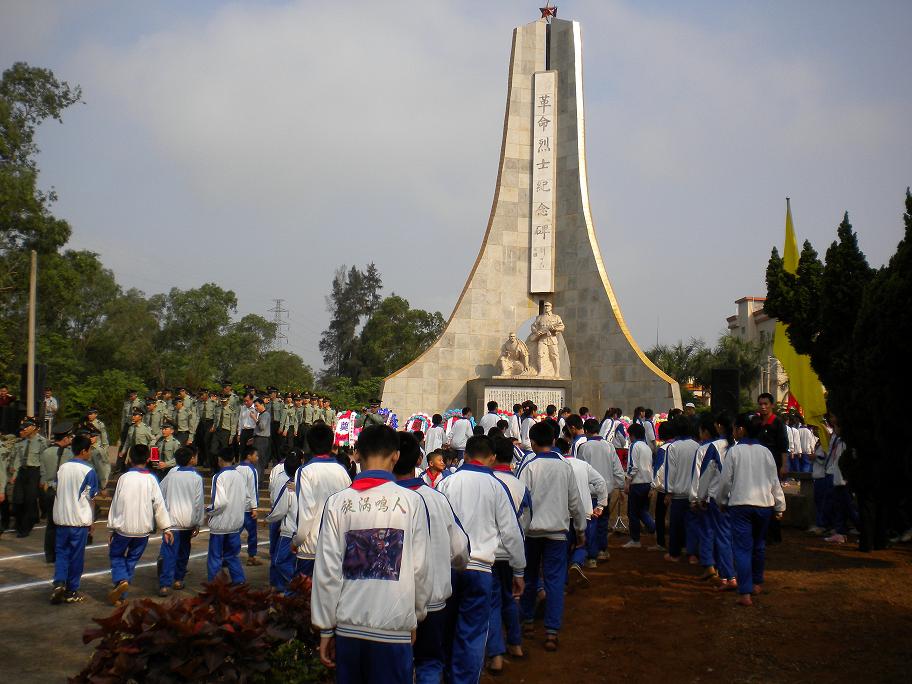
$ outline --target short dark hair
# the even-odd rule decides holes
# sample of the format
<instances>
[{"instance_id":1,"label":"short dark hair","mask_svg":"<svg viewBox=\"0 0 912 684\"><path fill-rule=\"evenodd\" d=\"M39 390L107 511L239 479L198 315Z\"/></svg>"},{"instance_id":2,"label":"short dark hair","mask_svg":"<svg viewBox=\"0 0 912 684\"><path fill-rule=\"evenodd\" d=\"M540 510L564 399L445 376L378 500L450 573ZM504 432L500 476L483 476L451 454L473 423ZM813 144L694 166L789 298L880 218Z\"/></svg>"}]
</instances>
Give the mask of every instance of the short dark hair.
<instances>
[{"instance_id":1,"label":"short dark hair","mask_svg":"<svg viewBox=\"0 0 912 684\"><path fill-rule=\"evenodd\" d=\"M746 430L748 438L754 439L758 436L762 430L763 426L762 418L757 413L744 413L737 416L735 420L735 426L740 427Z\"/></svg>"},{"instance_id":2,"label":"short dark hair","mask_svg":"<svg viewBox=\"0 0 912 684\"><path fill-rule=\"evenodd\" d=\"M563 438L557 438L555 442L554 448L563 454L569 453L570 449L570 442Z\"/></svg>"},{"instance_id":3,"label":"short dark hair","mask_svg":"<svg viewBox=\"0 0 912 684\"><path fill-rule=\"evenodd\" d=\"M131 463L135 465L144 465L147 463L150 456L150 450L147 445L139 444L135 444L130 448L129 457Z\"/></svg>"},{"instance_id":4,"label":"short dark hair","mask_svg":"<svg viewBox=\"0 0 912 684\"><path fill-rule=\"evenodd\" d=\"M290 478L294 478L298 469L302 462L301 452L296 449L292 449L286 456L283 464L286 475Z\"/></svg>"},{"instance_id":5,"label":"short dark hair","mask_svg":"<svg viewBox=\"0 0 912 684\"><path fill-rule=\"evenodd\" d=\"M420 444L424 438L425 435L423 431L419 430L414 430L416 431L412 431L412 434L418 442Z\"/></svg>"},{"instance_id":6,"label":"short dark hair","mask_svg":"<svg viewBox=\"0 0 912 684\"><path fill-rule=\"evenodd\" d=\"M175 453L175 460L178 466L183 467L187 466L196 454L190 449L186 447L180 447Z\"/></svg>"},{"instance_id":7,"label":"short dark hair","mask_svg":"<svg viewBox=\"0 0 912 684\"><path fill-rule=\"evenodd\" d=\"M758 400L757 398L758 404L761 399L767 399L774 406L776 402L772 394L768 392L765 392L758 395Z\"/></svg>"},{"instance_id":8,"label":"short dark hair","mask_svg":"<svg viewBox=\"0 0 912 684\"><path fill-rule=\"evenodd\" d=\"M657 432L657 438L662 441L674 438L676 435L673 421L667 420L658 425Z\"/></svg>"},{"instance_id":9,"label":"short dark hair","mask_svg":"<svg viewBox=\"0 0 912 684\"><path fill-rule=\"evenodd\" d=\"M412 434L405 432L397 433L399 441L399 457L393 468L393 473L397 475L405 475L409 474L413 475L416 468L421 459L421 451L417 440Z\"/></svg>"},{"instance_id":10,"label":"short dark hair","mask_svg":"<svg viewBox=\"0 0 912 684\"><path fill-rule=\"evenodd\" d=\"M565 418L565 426L569 428L579 429L583 429L584 425L581 417L577 414L573 414Z\"/></svg>"},{"instance_id":11,"label":"short dark hair","mask_svg":"<svg viewBox=\"0 0 912 684\"><path fill-rule=\"evenodd\" d=\"M329 453L331 450L335 439L335 435L332 429L324 423L314 424L307 433L307 442L312 453L321 455Z\"/></svg>"},{"instance_id":12,"label":"short dark hair","mask_svg":"<svg viewBox=\"0 0 912 684\"><path fill-rule=\"evenodd\" d=\"M498 428L503 432L504 431L509 427L509 424L507 420L506 420L501 419L497 421L496 426Z\"/></svg>"},{"instance_id":13,"label":"short dark hair","mask_svg":"<svg viewBox=\"0 0 912 684\"><path fill-rule=\"evenodd\" d=\"M529 429L529 437L531 442L538 446L543 447L553 446L555 437L554 431L550 424L542 422L538 422Z\"/></svg>"},{"instance_id":14,"label":"short dark hair","mask_svg":"<svg viewBox=\"0 0 912 684\"><path fill-rule=\"evenodd\" d=\"M399 450L399 440L396 431L386 425L370 425L362 430L359 435L356 447L362 458L378 456L387 456Z\"/></svg>"},{"instance_id":15,"label":"short dark hair","mask_svg":"<svg viewBox=\"0 0 912 684\"><path fill-rule=\"evenodd\" d=\"M71 449L74 455L78 455L92 447L91 440L87 435L76 435L71 442Z\"/></svg>"},{"instance_id":16,"label":"short dark hair","mask_svg":"<svg viewBox=\"0 0 912 684\"><path fill-rule=\"evenodd\" d=\"M675 417L673 424L674 424L674 429L676 436L685 437L691 437L692 428L689 419L682 414Z\"/></svg>"},{"instance_id":17,"label":"short dark hair","mask_svg":"<svg viewBox=\"0 0 912 684\"><path fill-rule=\"evenodd\" d=\"M585 433L590 434L597 434L600 428L600 424L598 420L593 418L589 418L584 422L583 427Z\"/></svg>"},{"instance_id":18,"label":"short dark hair","mask_svg":"<svg viewBox=\"0 0 912 684\"><path fill-rule=\"evenodd\" d=\"M495 458L498 463L511 463L514 457L514 451L512 442L509 440L501 437L494 440L494 448Z\"/></svg>"},{"instance_id":19,"label":"short dark hair","mask_svg":"<svg viewBox=\"0 0 912 684\"><path fill-rule=\"evenodd\" d=\"M477 456L486 457L490 456L494 451L493 443L491 439L484 435L475 435L469 438L466 444L465 454L467 458L473 458Z\"/></svg>"},{"instance_id":20,"label":"short dark hair","mask_svg":"<svg viewBox=\"0 0 912 684\"><path fill-rule=\"evenodd\" d=\"M219 451L218 456L218 460L229 464L234 463L235 458L234 449L231 447L225 447Z\"/></svg>"},{"instance_id":21,"label":"short dark hair","mask_svg":"<svg viewBox=\"0 0 912 684\"><path fill-rule=\"evenodd\" d=\"M633 440L640 440L645 439L645 428L639 423L633 423L628 427L628 432L630 436ZM660 430L661 432L661 425Z\"/></svg>"},{"instance_id":22,"label":"short dark hair","mask_svg":"<svg viewBox=\"0 0 912 684\"><path fill-rule=\"evenodd\" d=\"M487 402L487 408L489 412L495 412L498 408L498 403L495 401L491 401Z\"/></svg>"},{"instance_id":23,"label":"short dark hair","mask_svg":"<svg viewBox=\"0 0 912 684\"><path fill-rule=\"evenodd\" d=\"M552 416L557 412L557 408L554 404L549 404L546 408L546 415L551 416Z\"/></svg>"},{"instance_id":24,"label":"short dark hair","mask_svg":"<svg viewBox=\"0 0 912 684\"><path fill-rule=\"evenodd\" d=\"M251 455L255 454L259 455L257 447L251 445L244 448L242 453L244 459L248 459ZM266 454L263 454L265 459Z\"/></svg>"},{"instance_id":25,"label":"short dark hair","mask_svg":"<svg viewBox=\"0 0 912 684\"><path fill-rule=\"evenodd\" d=\"M589 413L589 407L585 406L581 406L579 410L579 415L584 415Z\"/></svg>"},{"instance_id":26,"label":"short dark hair","mask_svg":"<svg viewBox=\"0 0 912 684\"><path fill-rule=\"evenodd\" d=\"M522 406L521 404L514 404L512 408L513 408L513 412L516 413L519 411L517 410L521 411L523 407Z\"/></svg>"},{"instance_id":27,"label":"short dark hair","mask_svg":"<svg viewBox=\"0 0 912 684\"><path fill-rule=\"evenodd\" d=\"M462 409L462 415L465 416L471 413L472 413L472 408L467 406Z\"/></svg>"},{"instance_id":28,"label":"short dark hair","mask_svg":"<svg viewBox=\"0 0 912 684\"><path fill-rule=\"evenodd\" d=\"M648 420L649 419L653 417L654 413L654 411L650 408L645 408L644 411L644 418Z\"/></svg>"},{"instance_id":29,"label":"short dark hair","mask_svg":"<svg viewBox=\"0 0 912 684\"><path fill-rule=\"evenodd\" d=\"M483 426L479 425L475 425L473 428L473 435L484 435L485 433Z\"/></svg>"},{"instance_id":30,"label":"short dark hair","mask_svg":"<svg viewBox=\"0 0 912 684\"><path fill-rule=\"evenodd\" d=\"M437 425L438 425L442 422L443 418L442 417L439 413L435 413L432 417L432 424L436 426Z\"/></svg>"}]
</instances>

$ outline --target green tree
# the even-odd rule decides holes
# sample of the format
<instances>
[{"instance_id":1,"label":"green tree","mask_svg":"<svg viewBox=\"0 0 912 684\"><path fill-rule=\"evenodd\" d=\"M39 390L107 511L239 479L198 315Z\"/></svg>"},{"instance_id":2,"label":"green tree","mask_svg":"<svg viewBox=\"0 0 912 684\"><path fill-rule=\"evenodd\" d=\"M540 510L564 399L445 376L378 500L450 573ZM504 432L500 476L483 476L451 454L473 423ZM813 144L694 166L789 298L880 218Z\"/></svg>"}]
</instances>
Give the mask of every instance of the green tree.
<instances>
[{"instance_id":1,"label":"green tree","mask_svg":"<svg viewBox=\"0 0 912 684\"><path fill-rule=\"evenodd\" d=\"M284 390L300 391L313 389L314 383L314 375L312 369L297 355L284 350L268 351L261 357L238 366L235 372L235 376L259 387L265 387L272 385Z\"/></svg>"},{"instance_id":2,"label":"green tree","mask_svg":"<svg viewBox=\"0 0 912 684\"><path fill-rule=\"evenodd\" d=\"M330 321L327 329L322 332L319 347L325 366L325 377L335 377L343 375L354 377L360 374L360 363L357 358L359 339L357 333L363 318L369 317L381 302L382 279L375 265L371 262L364 271L352 266L349 270L343 265L335 272L327 302L327 309L330 313Z\"/></svg>"},{"instance_id":3,"label":"green tree","mask_svg":"<svg viewBox=\"0 0 912 684\"><path fill-rule=\"evenodd\" d=\"M394 294L382 301L367 321L360 335L357 349L358 371L352 374L355 380L377 376L384 377L413 360L430 346L442 332L445 322L441 314L411 308L408 301Z\"/></svg>"},{"instance_id":4,"label":"green tree","mask_svg":"<svg viewBox=\"0 0 912 684\"><path fill-rule=\"evenodd\" d=\"M679 341L673 345L657 345L645 352L647 357L660 368L679 383L682 400L687 401L692 400L693 394L684 387L690 380L696 378L705 363L710 351L702 339L692 338L687 342Z\"/></svg>"}]
</instances>

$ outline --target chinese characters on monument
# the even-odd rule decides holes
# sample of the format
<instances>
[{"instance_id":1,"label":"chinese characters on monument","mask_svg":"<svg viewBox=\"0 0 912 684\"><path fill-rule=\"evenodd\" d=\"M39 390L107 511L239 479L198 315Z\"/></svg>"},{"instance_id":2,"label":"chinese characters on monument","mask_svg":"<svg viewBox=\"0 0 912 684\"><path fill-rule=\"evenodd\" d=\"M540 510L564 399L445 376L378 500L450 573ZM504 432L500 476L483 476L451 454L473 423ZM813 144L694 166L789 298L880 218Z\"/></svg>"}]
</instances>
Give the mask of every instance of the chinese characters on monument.
<instances>
[{"instance_id":1,"label":"chinese characters on monument","mask_svg":"<svg viewBox=\"0 0 912 684\"><path fill-rule=\"evenodd\" d=\"M556 203L555 181L556 141L556 71L536 72L533 77L532 154L531 216L530 294L546 294L554 292L554 238Z\"/></svg>"}]
</instances>

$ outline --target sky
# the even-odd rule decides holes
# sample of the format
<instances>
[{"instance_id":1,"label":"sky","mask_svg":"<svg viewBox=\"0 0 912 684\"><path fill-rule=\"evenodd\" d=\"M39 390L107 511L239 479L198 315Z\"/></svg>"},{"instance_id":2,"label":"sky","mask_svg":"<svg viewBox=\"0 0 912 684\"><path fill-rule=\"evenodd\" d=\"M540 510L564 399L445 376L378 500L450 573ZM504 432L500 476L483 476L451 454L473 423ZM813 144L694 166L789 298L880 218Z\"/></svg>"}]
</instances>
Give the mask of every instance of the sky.
<instances>
[{"instance_id":1,"label":"sky","mask_svg":"<svg viewBox=\"0 0 912 684\"><path fill-rule=\"evenodd\" d=\"M59 78L82 85L85 100L39 131L41 185L60 195L54 211L74 227L70 247L95 250L123 285L152 293L216 282L238 293L238 313L266 313L280 297L289 311L288 348L319 369L317 341L328 320L325 298L337 266L377 264L387 293L396 292L415 306L449 315L481 246L497 175L513 28L537 19L539 2L523 0L247 1L0 0L0 68L19 61L52 69ZM872 265L885 263L901 237L904 191L912 181L912 3L905 0L701 1L566 0L558 3L560 18L582 22L590 201L606 268L626 320L642 348L696 336L714 342L741 296L762 296L768 252L784 240L785 197L791 197L796 232L823 253L846 210Z\"/></svg>"}]
</instances>

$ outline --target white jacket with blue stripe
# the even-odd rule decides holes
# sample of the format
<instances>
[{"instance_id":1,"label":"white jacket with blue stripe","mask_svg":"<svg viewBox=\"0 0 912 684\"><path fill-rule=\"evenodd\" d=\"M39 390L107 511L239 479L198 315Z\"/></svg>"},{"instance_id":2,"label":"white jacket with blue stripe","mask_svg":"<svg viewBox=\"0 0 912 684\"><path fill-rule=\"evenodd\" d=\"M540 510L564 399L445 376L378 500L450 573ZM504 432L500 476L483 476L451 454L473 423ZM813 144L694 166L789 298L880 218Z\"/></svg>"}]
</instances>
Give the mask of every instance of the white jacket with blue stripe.
<instances>
[{"instance_id":1,"label":"white jacket with blue stripe","mask_svg":"<svg viewBox=\"0 0 912 684\"><path fill-rule=\"evenodd\" d=\"M96 473L89 462L79 459L73 459L61 465L57 473L57 491L52 513L55 526L89 527L93 524L93 514L91 501L99 492L99 483Z\"/></svg>"}]
</instances>

